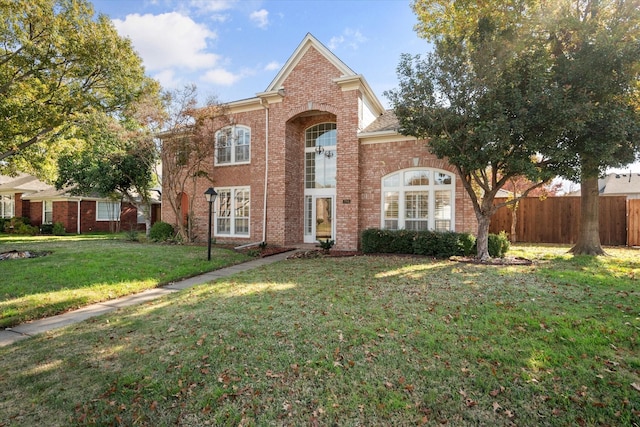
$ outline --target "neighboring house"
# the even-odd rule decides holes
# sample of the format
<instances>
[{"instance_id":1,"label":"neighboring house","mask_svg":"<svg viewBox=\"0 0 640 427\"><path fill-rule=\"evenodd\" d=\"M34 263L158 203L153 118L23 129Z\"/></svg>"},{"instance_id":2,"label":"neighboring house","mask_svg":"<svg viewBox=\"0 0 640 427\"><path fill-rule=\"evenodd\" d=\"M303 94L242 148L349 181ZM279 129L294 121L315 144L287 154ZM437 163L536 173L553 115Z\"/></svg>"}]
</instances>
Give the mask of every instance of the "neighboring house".
<instances>
[{"instance_id":1,"label":"neighboring house","mask_svg":"<svg viewBox=\"0 0 640 427\"><path fill-rule=\"evenodd\" d=\"M30 224L38 227L44 224L62 223L67 233L77 233L97 231L112 231L115 223L119 222L121 230L128 230L133 227L144 231L144 220L138 213L136 208L129 204L98 197L73 196L64 190L57 190L52 186L42 182L34 177L24 174L13 177L0 175L0 218L25 217L30 218ZM160 213L159 201L156 201L152 210L152 223L157 220Z\"/></svg>"},{"instance_id":2,"label":"neighboring house","mask_svg":"<svg viewBox=\"0 0 640 427\"><path fill-rule=\"evenodd\" d=\"M218 194L214 209L213 234L217 240L249 244L264 241L271 244L292 245L328 239L335 240L335 249L352 250L359 248L360 232L368 228L457 231L474 232L477 224L472 205L454 168L445 160L438 159L430 153L424 141L400 135L396 117L384 108L362 75L355 73L312 35L308 34L267 88L256 96L227 104L228 112L212 139L217 150L207 171ZM195 207L194 228L198 236L207 236L208 206L203 193L212 183L203 178L198 181L192 196ZM175 215L166 202L162 209L163 221L176 224ZM188 203L188 197L182 195L184 204Z\"/></svg>"},{"instance_id":3,"label":"neighboring house","mask_svg":"<svg viewBox=\"0 0 640 427\"><path fill-rule=\"evenodd\" d=\"M625 196L629 199L640 199L640 173L630 173L611 173L598 180L599 195L603 196Z\"/></svg>"}]
</instances>

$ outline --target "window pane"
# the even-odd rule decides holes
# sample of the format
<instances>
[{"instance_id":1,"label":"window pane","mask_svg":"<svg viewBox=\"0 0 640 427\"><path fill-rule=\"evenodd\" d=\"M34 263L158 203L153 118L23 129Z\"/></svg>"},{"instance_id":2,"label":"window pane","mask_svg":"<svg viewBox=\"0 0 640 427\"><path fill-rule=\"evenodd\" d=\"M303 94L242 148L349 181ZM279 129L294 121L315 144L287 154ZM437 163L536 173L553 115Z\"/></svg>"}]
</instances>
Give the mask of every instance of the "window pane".
<instances>
[{"instance_id":1,"label":"window pane","mask_svg":"<svg viewBox=\"0 0 640 427\"><path fill-rule=\"evenodd\" d=\"M428 192L425 191L421 192L417 192L406 192L405 199L405 218L410 219L428 219Z\"/></svg>"},{"instance_id":2,"label":"window pane","mask_svg":"<svg viewBox=\"0 0 640 427\"><path fill-rule=\"evenodd\" d=\"M305 148L311 148L329 146L335 146L337 140L336 123L324 123L312 127L306 130L305 135Z\"/></svg>"},{"instance_id":3,"label":"window pane","mask_svg":"<svg viewBox=\"0 0 640 427\"><path fill-rule=\"evenodd\" d=\"M247 219L236 219L235 222L235 234L238 234L245 235L249 233L249 220Z\"/></svg>"},{"instance_id":4,"label":"window pane","mask_svg":"<svg viewBox=\"0 0 640 427\"><path fill-rule=\"evenodd\" d=\"M230 225L231 223L229 218L218 218L217 221L217 234L230 234Z\"/></svg>"},{"instance_id":5,"label":"window pane","mask_svg":"<svg viewBox=\"0 0 640 427\"><path fill-rule=\"evenodd\" d=\"M385 220L384 223L384 228L386 229L393 230L397 230L398 228L398 220Z\"/></svg>"},{"instance_id":6,"label":"window pane","mask_svg":"<svg viewBox=\"0 0 640 427\"><path fill-rule=\"evenodd\" d=\"M305 155L305 188L315 188L316 183L315 180L315 160L316 152L306 152Z\"/></svg>"},{"instance_id":7,"label":"window pane","mask_svg":"<svg viewBox=\"0 0 640 427\"><path fill-rule=\"evenodd\" d=\"M312 209L313 201L313 197L309 196L305 196L305 235L311 235L312 233L312 229L313 213Z\"/></svg>"},{"instance_id":8,"label":"window pane","mask_svg":"<svg viewBox=\"0 0 640 427\"><path fill-rule=\"evenodd\" d=\"M43 223L46 224L51 224L53 221L53 202L51 201L44 201L43 204L44 208L43 209Z\"/></svg>"},{"instance_id":9,"label":"window pane","mask_svg":"<svg viewBox=\"0 0 640 427\"><path fill-rule=\"evenodd\" d=\"M397 229L398 225L399 207L399 192L385 192L384 195L384 212L385 228L392 229Z\"/></svg>"},{"instance_id":10,"label":"window pane","mask_svg":"<svg viewBox=\"0 0 640 427\"><path fill-rule=\"evenodd\" d=\"M451 175L443 173L437 172L435 174L435 178L434 180L436 185L444 185L451 184L452 180Z\"/></svg>"},{"instance_id":11,"label":"window pane","mask_svg":"<svg viewBox=\"0 0 640 427\"><path fill-rule=\"evenodd\" d=\"M390 176L389 176L383 180L383 187L396 187L400 186L400 175L401 174L397 173Z\"/></svg>"},{"instance_id":12,"label":"window pane","mask_svg":"<svg viewBox=\"0 0 640 427\"><path fill-rule=\"evenodd\" d=\"M96 204L97 217L96 218L97 221L118 221L120 218L120 212L121 208L120 206L120 202L113 202L97 201Z\"/></svg>"},{"instance_id":13,"label":"window pane","mask_svg":"<svg viewBox=\"0 0 640 427\"><path fill-rule=\"evenodd\" d=\"M217 216L227 218L231 216L231 192L228 190L218 190L218 209Z\"/></svg>"},{"instance_id":14,"label":"window pane","mask_svg":"<svg viewBox=\"0 0 640 427\"><path fill-rule=\"evenodd\" d=\"M405 185L408 186L429 185L429 171L409 171L404 173L405 181Z\"/></svg>"}]
</instances>

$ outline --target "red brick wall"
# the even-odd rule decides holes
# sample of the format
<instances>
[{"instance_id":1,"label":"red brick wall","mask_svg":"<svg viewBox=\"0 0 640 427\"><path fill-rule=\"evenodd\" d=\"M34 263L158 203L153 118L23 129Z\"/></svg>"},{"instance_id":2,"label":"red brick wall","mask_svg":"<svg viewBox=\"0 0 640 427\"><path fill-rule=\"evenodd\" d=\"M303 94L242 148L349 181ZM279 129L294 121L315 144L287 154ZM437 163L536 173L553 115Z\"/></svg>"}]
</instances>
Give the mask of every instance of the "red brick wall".
<instances>
[{"instance_id":1,"label":"red brick wall","mask_svg":"<svg viewBox=\"0 0 640 427\"><path fill-rule=\"evenodd\" d=\"M418 158L418 166L455 171L446 162L435 158L426 150L424 142L410 141L376 144L360 144L358 137L358 103L361 93L357 90L344 91L333 79L341 77L342 72L312 47L305 54L283 82L285 95L282 101L268 105L268 113L263 109L233 114L219 121L217 129L229 124L229 120L238 125L251 127L251 163L247 165L214 166L213 158L204 166L212 181L202 178L188 191L194 202L194 231L199 241L207 240L208 206L203 194L208 187L220 188L246 186L250 187L251 206L250 237L233 239L241 243L260 242L265 232L267 243L289 245L301 243L304 239L304 131L315 124L334 121L337 126L337 153L336 224L335 249L358 249L360 231L370 227L379 227L381 211L380 188L382 176L397 170L414 167L414 158ZM456 179L456 231L474 231L475 215L460 180ZM266 129L266 114L269 118L268 152L267 229L263 230ZM171 196L165 187L163 195L162 219L175 225L176 218L166 198ZM224 236L215 236L220 241L224 241Z\"/></svg>"},{"instance_id":2,"label":"red brick wall","mask_svg":"<svg viewBox=\"0 0 640 427\"><path fill-rule=\"evenodd\" d=\"M477 232L477 222L471 201L464 188L460 177L456 174L455 169L444 160L439 159L428 151L425 141L405 140L400 142L364 144L361 149L361 158L359 167L360 173L361 191L360 195L361 203L360 215L361 225L361 230L381 226L381 180L383 176L399 170L416 167L432 168L446 170L456 175L455 201L455 231L462 232ZM417 158L417 164L413 160Z\"/></svg>"}]
</instances>

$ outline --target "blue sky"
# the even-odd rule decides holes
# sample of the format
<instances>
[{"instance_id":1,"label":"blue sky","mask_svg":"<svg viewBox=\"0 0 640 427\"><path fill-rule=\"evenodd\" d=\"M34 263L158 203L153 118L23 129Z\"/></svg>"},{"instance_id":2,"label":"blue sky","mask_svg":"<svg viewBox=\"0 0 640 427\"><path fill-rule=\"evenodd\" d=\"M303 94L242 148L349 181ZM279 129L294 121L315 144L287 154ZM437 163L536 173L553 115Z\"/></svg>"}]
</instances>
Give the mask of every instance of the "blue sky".
<instances>
[{"instance_id":1,"label":"blue sky","mask_svg":"<svg viewBox=\"0 0 640 427\"><path fill-rule=\"evenodd\" d=\"M321 1L275 0L93 0L95 11L110 16L120 34L131 39L134 47L143 60L148 74L168 89L196 83L201 100L213 95L223 102L253 97L256 93L264 91L307 33L311 33L357 73L363 75L385 106L389 102L382 93L397 86L396 67L402 53L426 53L429 47L427 42L417 36L413 29L417 20L411 9L409 0L329 0Z\"/></svg>"}]
</instances>

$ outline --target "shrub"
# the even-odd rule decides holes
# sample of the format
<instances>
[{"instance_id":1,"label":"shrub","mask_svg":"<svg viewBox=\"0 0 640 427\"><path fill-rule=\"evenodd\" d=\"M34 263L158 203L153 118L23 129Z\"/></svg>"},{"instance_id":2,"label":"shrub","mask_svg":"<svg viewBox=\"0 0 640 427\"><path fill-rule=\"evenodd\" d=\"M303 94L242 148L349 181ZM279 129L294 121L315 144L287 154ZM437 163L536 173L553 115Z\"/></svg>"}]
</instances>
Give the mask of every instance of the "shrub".
<instances>
[{"instance_id":1,"label":"shrub","mask_svg":"<svg viewBox=\"0 0 640 427\"><path fill-rule=\"evenodd\" d=\"M29 235L34 235L38 233L39 229L35 227L30 226L30 219L27 217L15 217L4 221L4 231L7 233Z\"/></svg>"},{"instance_id":2,"label":"shrub","mask_svg":"<svg viewBox=\"0 0 640 427\"><path fill-rule=\"evenodd\" d=\"M55 222L52 229L52 233L57 236L61 236L66 235L66 230L63 224L59 222Z\"/></svg>"},{"instance_id":3,"label":"shrub","mask_svg":"<svg viewBox=\"0 0 640 427\"><path fill-rule=\"evenodd\" d=\"M488 239L488 249L490 257L495 257L504 258L506 254L510 247L510 243L507 235L505 231L501 231L498 235L494 234L489 234Z\"/></svg>"},{"instance_id":4,"label":"shrub","mask_svg":"<svg viewBox=\"0 0 640 427\"><path fill-rule=\"evenodd\" d=\"M49 235L53 234L53 224L42 224L40 227L40 233L44 235Z\"/></svg>"},{"instance_id":5,"label":"shrub","mask_svg":"<svg viewBox=\"0 0 640 427\"><path fill-rule=\"evenodd\" d=\"M327 251L328 251L334 246L335 242L334 240L327 239L325 240L319 240L318 242L319 244L318 245L322 250Z\"/></svg>"},{"instance_id":6,"label":"shrub","mask_svg":"<svg viewBox=\"0 0 640 427\"><path fill-rule=\"evenodd\" d=\"M413 253L420 255L424 255L439 258L447 258L453 256L465 256L471 254L475 238L471 235L466 233L427 231L420 231L414 240Z\"/></svg>"},{"instance_id":7,"label":"shrub","mask_svg":"<svg viewBox=\"0 0 640 427\"><path fill-rule=\"evenodd\" d=\"M172 225L165 222L159 221L152 225L149 235L149 239L152 241L161 242L169 240L173 238L174 234L174 229Z\"/></svg>"},{"instance_id":8,"label":"shrub","mask_svg":"<svg viewBox=\"0 0 640 427\"><path fill-rule=\"evenodd\" d=\"M462 256L471 256L474 252L476 242L476 238L473 234L469 233L459 233L459 241L462 251Z\"/></svg>"},{"instance_id":9,"label":"shrub","mask_svg":"<svg viewBox=\"0 0 640 427\"><path fill-rule=\"evenodd\" d=\"M413 241L416 235L415 231L401 230L368 229L363 231L362 236L362 250L366 253L403 253L408 254L413 253Z\"/></svg>"},{"instance_id":10,"label":"shrub","mask_svg":"<svg viewBox=\"0 0 640 427\"><path fill-rule=\"evenodd\" d=\"M476 238L468 233L425 231L393 230L367 229L362 234L362 249L364 253L390 253L413 254L444 258L452 256L464 256L472 254Z\"/></svg>"},{"instance_id":11,"label":"shrub","mask_svg":"<svg viewBox=\"0 0 640 427\"><path fill-rule=\"evenodd\" d=\"M23 235L35 236L39 231L38 227L37 227L22 223L20 223L19 227L16 229L14 229L16 234Z\"/></svg>"}]
</instances>

